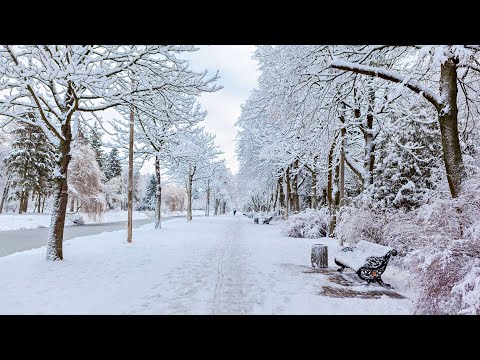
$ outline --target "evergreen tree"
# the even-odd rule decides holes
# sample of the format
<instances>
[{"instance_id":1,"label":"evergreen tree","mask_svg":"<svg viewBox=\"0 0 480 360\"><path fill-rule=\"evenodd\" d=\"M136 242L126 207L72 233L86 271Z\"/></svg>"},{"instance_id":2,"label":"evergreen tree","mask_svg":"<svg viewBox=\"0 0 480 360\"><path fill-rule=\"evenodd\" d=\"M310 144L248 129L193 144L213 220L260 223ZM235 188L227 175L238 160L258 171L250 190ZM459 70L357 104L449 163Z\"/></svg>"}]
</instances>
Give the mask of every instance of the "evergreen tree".
<instances>
[{"instance_id":1,"label":"evergreen tree","mask_svg":"<svg viewBox=\"0 0 480 360\"><path fill-rule=\"evenodd\" d=\"M155 210L156 192L156 178L154 174L153 173L150 177L145 194L140 207L139 210Z\"/></svg>"},{"instance_id":2,"label":"evergreen tree","mask_svg":"<svg viewBox=\"0 0 480 360\"><path fill-rule=\"evenodd\" d=\"M106 162L106 157L102 148L103 143L102 142L100 134L95 122L95 125L93 129L92 128L90 134L89 139L90 143L95 152L96 158L101 170L104 172L106 171L105 169L107 165Z\"/></svg>"},{"instance_id":3,"label":"evergreen tree","mask_svg":"<svg viewBox=\"0 0 480 360\"><path fill-rule=\"evenodd\" d=\"M440 175L438 168L442 170L441 157L440 132L437 123L428 122L428 118L419 115L418 118L400 122L391 133L379 138L377 147L381 150L377 151L378 161L375 167L374 181L372 190L374 200L379 201L382 207L402 208L408 210L420 206L423 202L425 194L430 190L434 189ZM420 113L420 110L415 107L413 109Z\"/></svg>"},{"instance_id":4,"label":"evergreen tree","mask_svg":"<svg viewBox=\"0 0 480 360\"><path fill-rule=\"evenodd\" d=\"M117 148L113 148L107 156L107 160L104 167L105 176L107 181L113 178L121 175L122 170Z\"/></svg>"},{"instance_id":5,"label":"evergreen tree","mask_svg":"<svg viewBox=\"0 0 480 360\"><path fill-rule=\"evenodd\" d=\"M52 179L55 160L55 149L39 127L23 123L11 132L14 138L12 145L12 150L4 160L6 166L6 170L11 176L11 184L12 192L9 199L15 199L20 201L19 208L19 213L26 212L28 204L29 194L33 192L32 197L37 194L37 202L35 206L40 213L41 199L49 196L52 190Z\"/></svg>"}]
</instances>

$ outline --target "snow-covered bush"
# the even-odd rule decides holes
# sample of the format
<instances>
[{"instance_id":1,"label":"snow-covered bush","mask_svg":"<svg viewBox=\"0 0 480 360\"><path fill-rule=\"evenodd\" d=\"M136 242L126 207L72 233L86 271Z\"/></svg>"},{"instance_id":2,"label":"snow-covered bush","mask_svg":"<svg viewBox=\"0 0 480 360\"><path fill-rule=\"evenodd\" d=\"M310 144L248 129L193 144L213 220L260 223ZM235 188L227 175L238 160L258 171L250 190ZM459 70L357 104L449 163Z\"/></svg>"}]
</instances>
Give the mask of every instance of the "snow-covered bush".
<instances>
[{"instance_id":1,"label":"snow-covered bush","mask_svg":"<svg viewBox=\"0 0 480 360\"><path fill-rule=\"evenodd\" d=\"M419 230L417 249L407 256L407 263L414 273L411 279L411 285L419 290L419 296L415 303L415 312L419 314L480 314L480 176L475 176L464 182L462 192L456 199L438 200L430 205L426 205L419 209L416 220L420 229Z\"/></svg>"},{"instance_id":2,"label":"snow-covered bush","mask_svg":"<svg viewBox=\"0 0 480 360\"><path fill-rule=\"evenodd\" d=\"M341 212L338 218L335 232L338 239L340 239L342 243L346 242L350 244L356 243L362 240L368 241L385 245L386 241L384 234L384 227L388 219L388 215L382 210L371 205L365 205L360 208L352 207L344 207Z\"/></svg>"},{"instance_id":3,"label":"snow-covered bush","mask_svg":"<svg viewBox=\"0 0 480 360\"><path fill-rule=\"evenodd\" d=\"M283 234L290 237L301 238L318 238L327 236L329 219L328 209L324 208L319 210L307 209L291 217L286 224L283 230Z\"/></svg>"},{"instance_id":4,"label":"snow-covered bush","mask_svg":"<svg viewBox=\"0 0 480 360\"><path fill-rule=\"evenodd\" d=\"M422 250L418 250L407 257L414 266L413 273L410 283L418 292L418 297L414 304L414 312L418 314L480 314L480 252L478 234L476 239L471 237L453 242L445 248L436 249L432 246Z\"/></svg>"}]
</instances>

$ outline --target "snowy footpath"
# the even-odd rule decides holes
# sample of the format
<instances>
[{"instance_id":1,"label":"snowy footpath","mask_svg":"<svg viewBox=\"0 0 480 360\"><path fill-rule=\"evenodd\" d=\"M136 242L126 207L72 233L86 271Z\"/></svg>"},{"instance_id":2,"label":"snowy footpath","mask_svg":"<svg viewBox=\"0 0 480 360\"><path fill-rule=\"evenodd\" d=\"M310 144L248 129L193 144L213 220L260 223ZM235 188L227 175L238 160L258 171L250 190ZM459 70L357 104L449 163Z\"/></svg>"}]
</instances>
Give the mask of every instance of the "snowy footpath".
<instances>
[{"instance_id":1,"label":"snowy footpath","mask_svg":"<svg viewBox=\"0 0 480 360\"><path fill-rule=\"evenodd\" d=\"M388 267L383 279L394 286L395 290L386 290L376 285L366 285L348 268L343 274L337 273L333 259L339 248L333 239L297 239L280 236L280 224L255 225L252 220L238 214L206 218L195 218L190 224L179 218L164 223L162 229L155 231L151 223L134 230L134 242L127 245L125 231L112 232L66 241L64 245L64 262L45 262L45 248L26 251L0 258L0 314L409 314L412 302L408 297L401 272L393 266ZM317 243L328 244L329 269L312 269L310 262L311 245Z\"/></svg>"}]
</instances>

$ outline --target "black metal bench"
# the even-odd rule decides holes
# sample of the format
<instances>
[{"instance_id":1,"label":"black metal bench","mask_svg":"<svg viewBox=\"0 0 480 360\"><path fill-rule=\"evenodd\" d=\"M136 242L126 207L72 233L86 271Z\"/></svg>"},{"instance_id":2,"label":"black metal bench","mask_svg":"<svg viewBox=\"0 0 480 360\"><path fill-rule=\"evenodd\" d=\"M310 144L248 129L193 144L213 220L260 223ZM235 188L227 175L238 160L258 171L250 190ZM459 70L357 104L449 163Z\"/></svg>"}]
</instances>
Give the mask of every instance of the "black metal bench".
<instances>
[{"instance_id":1,"label":"black metal bench","mask_svg":"<svg viewBox=\"0 0 480 360\"><path fill-rule=\"evenodd\" d=\"M362 240L352 247L344 247L339 254L335 257L334 261L341 268L337 270L341 272L347 267L355 271L360 278L368 283L374 283L376 282L380 285L387 288L391 288L390 284L385 284L381 278L391 257L397 255L397 251L389 247Z\"/></svg>"},{"instance_id":2,"label":"black metal bench","mask_svg":"<svg viewBox=\"0 0 480 360\"><path fill-rule=\"evenodd\" d=\"M270 222L273 218L273 216L272 216L268 218L261 217L257 216L255 216L254 219L254 224L259 224L259 220L261 219L261 223L264 224L270 224Z\"/></svg>"},{"instance_id":3,"label":"black metal bench","mask_svg":"<svg viewBox=\"0 0 480 360\"><path fill-rule=\"evenodd\" d=\"M272 217L266 218L265 217L262 221L262 224L270 224L270 222L273 218L273 215Z\"/></svg>"}]
</instances>

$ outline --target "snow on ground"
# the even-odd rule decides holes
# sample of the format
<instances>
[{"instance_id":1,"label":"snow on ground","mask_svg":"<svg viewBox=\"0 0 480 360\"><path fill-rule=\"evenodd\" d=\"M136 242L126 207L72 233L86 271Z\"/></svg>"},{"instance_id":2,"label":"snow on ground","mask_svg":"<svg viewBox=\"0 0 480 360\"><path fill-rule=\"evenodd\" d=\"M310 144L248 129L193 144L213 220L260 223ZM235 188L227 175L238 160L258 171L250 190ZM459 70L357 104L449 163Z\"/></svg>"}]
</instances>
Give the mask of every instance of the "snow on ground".
<instances>
[{"instance_id":1,"label":"snow on ground","mask_svg":"<svg viewBox=\"0 0 480 360\"><path fill-rule=\"evenodd\" d=\"M26 229L50 227L51 214L34 214L28 213L26 214L0 214L0 231ZM111 211L103 214L101 218L100 223L114 222L127 221L127 211ZM148 217L144 212L133 211L133 220L142 219L147 219ZM86 224L95 223L99 223L99 221L90 218L86 215L82 215ZM71 215L67 215L66 226L74 225L70 219Z\"/></svg>"},{"instance_id":2,"label":"snow on ground","mask_svg":"<svg viewBox=\"0 0 480 360\"><path fill-rule=\"evenodd\" d=\"M252 220L237 214L214 217L198 217L188 224L181 218L165 222L160 230L154 230L151 223L134 230L133 244L125 243L125 231L116 231L64 242L64 262L45 262L45 248L30 250L0 258L0 287L0 314L409 314L412 302L407 298L393 298L381 294L374 298L363 298L358 295L387 291L376 285L366 285L352 280L350 288L342 285L357 277L354 273L337 274L333 259L339 248L333 239L306 239L288 238L280 235L280 224L256 225ZM310 265L310 245L321 242L328 245L329 269L313 271ZM397 268L388 266L383 279L394 286L397 293L405 294L404 275ZM336 297L338 291L346 289L350 297Z\"/></svg>"}]
</instances>

